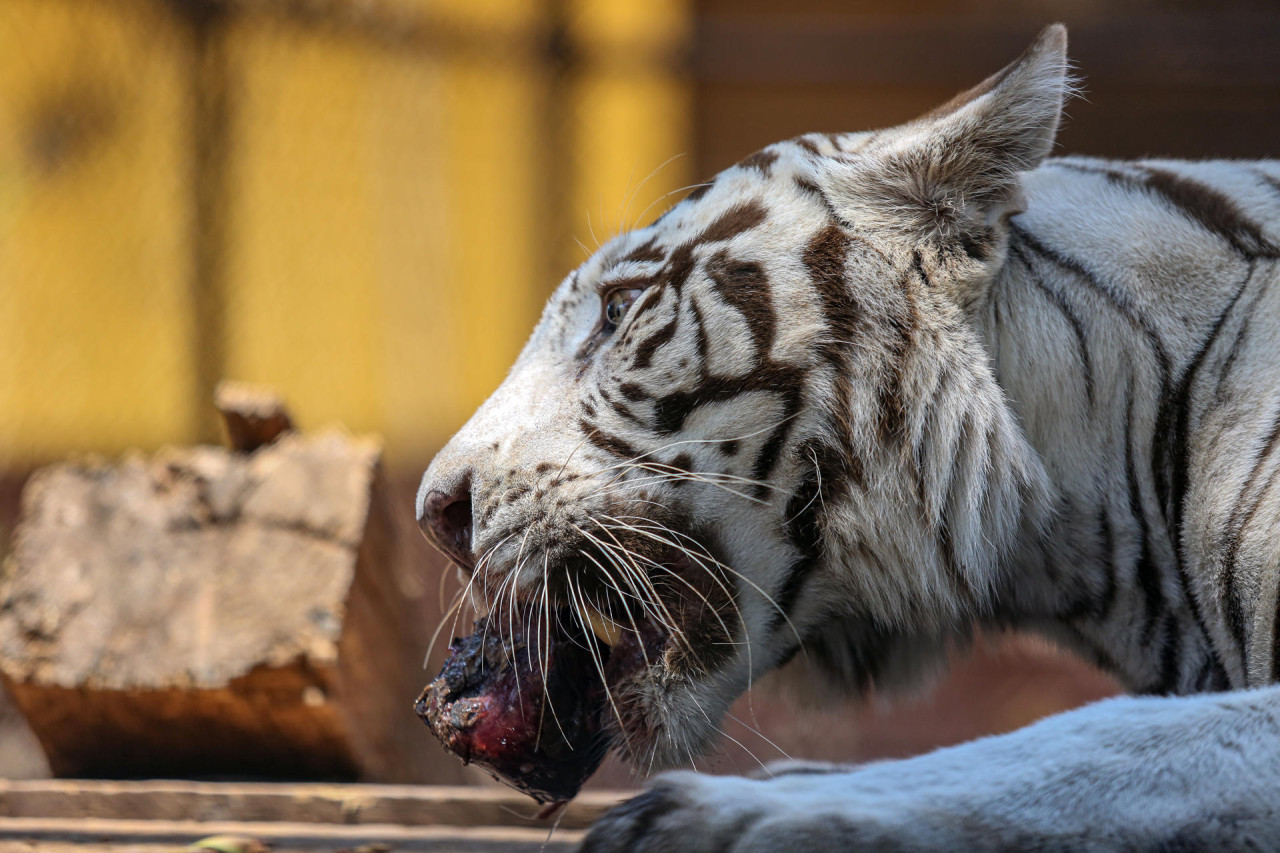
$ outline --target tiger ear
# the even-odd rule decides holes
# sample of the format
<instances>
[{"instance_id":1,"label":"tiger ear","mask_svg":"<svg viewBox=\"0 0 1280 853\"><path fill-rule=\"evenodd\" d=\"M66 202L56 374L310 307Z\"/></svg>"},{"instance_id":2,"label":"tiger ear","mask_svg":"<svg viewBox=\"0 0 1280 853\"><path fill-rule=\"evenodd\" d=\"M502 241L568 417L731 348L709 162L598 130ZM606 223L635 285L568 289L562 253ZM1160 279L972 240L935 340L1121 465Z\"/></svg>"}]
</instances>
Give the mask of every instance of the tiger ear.
<instances>
[{"instance_id":1,"label":"tiger ear","mask_svg":"<svg viewBox=\"0 0 1280 853\"><path fill-rule=\"evenodd\" d=\"M1006 216L1021 210L1020 173L1037 167L1053 147L1064 101L1072 86L1066 54L1067 31L1061 23L1046 27L1017 61L915 121L882 133L854 160L832 165L826 188L837 213L856 227L904 232L912 239L963 243L967 250L973 240L984 245Z\"/></svg>"}]
</instances>

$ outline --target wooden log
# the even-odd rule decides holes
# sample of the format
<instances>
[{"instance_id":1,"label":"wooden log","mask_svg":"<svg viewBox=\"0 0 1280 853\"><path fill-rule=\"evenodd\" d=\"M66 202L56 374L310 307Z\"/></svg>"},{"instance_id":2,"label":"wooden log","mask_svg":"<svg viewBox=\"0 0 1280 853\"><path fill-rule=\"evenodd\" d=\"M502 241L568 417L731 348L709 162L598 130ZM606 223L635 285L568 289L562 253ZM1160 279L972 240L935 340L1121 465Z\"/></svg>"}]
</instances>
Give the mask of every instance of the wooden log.
<instances>
[{"instance_id":1,"label":"wooden log","mask_svg":"<svg viewBox=\"0 0 1280 853\"><path fill-rule=\"evenodd\" d=\"M246 383L224 380L218 386L215 392L215 406L222 416L230 445L235 451L250 452L272 443L285 433L293 429L292 420L282 398L270 389Z\"/></svg>"},{"instance_id":2,"label":"wooden log","mask_svg":"<svg viewBox=\"0 0 1280 853\"><path fill-rule=\"evenodd\" d=\"M0 853L78 853L83 850L141 853L171 853L202 837L216 834L237 836L266 843L274 853L425 851L508 853L516 851L566 851L576 849L588 827L601 813L634 792L600 791L582 793L552 822L530 818L535 811L527 797L507 789L449 786L246 783L210 783L175 781L0 780Z\"/></svg>"},{"instance_id":3,"label":"wooden log","mask_svg":"<svg viewBox=\"0 0 1280 853\"><path fill-rule=\"evenodd\" d=\"M92 461L55 465L34 473L23 495L22 514L0 586L0 678L31 725L56 775L214 777L223 775L417 781L430 763L429 745L409 707L420 686L425 626L400 591L392 562L398 526L390 513L377 442L332 432L306 437L288 431L250 455L208 446L129 456L115 465Z\"/></svg>"}]
</instances>

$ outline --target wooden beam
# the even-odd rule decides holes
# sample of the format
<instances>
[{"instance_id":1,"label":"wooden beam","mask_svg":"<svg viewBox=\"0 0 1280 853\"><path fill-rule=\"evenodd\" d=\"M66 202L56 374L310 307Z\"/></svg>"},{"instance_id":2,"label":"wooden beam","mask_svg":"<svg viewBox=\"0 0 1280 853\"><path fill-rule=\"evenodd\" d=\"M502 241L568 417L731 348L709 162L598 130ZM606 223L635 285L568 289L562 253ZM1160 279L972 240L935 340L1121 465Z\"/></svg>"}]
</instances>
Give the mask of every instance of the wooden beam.
<instances>
[{"instance_id":1,"label":"wooden beam","mask_svg":"<svg viewBox=\"0 0 1280 853\"><path fill-rule=\"evenodd\" d=\"M359 825L394 825L404 827L505 827L546 830L550 824L533 819L538 808L527 797L509 789L493 787L294 783L228 783L173 781L0 780L0 820L78 821L99 818L136 821L187 821ZM585 791L567 805L557 825L564 830L584 830L602 813L632 793L623 791Z\"/></svg>"}]
</instances>

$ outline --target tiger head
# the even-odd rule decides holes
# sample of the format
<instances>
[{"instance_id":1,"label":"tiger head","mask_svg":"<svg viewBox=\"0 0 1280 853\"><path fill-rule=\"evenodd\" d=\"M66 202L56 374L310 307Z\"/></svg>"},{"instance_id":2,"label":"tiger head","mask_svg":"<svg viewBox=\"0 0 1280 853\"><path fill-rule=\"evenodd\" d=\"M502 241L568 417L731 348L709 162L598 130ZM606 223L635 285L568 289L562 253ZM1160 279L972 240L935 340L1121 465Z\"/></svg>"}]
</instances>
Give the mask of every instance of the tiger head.
<instances>
[{"instance_id":1,"label":"tiger head","mask_svg":"<svg viewBox=\"0 0 1280 853\"><path fill-rule=\"evenodd\" d=\"M575 623L601 637L599 675L609 686L612 717L632 762L668 766L709 745L721 715L754 678L804 651L855 687L885 683L920 667L930 653L998 611L1002 563L1044 524L1050 500L1045 468L1022 432L996 380L975 320L1004 258L1007 219L1021 210L1020 173L1036 166L1052 146L1068 84L1064 28L1048 27L1020 60L917 121L881 132L804 136L765 148L703 184L650 226L613 238L561 284L504 383L437 456L423 478L416 509L424 532L468 574L471 594L527 618Z\"/></svg>"}]
</instances>

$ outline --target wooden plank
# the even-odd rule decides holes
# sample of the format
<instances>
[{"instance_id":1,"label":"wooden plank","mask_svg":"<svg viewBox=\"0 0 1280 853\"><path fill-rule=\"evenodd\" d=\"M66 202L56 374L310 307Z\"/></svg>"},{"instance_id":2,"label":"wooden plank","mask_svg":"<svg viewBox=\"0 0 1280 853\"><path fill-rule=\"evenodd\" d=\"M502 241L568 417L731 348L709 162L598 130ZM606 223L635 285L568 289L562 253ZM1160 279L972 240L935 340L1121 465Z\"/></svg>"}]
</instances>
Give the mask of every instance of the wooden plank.
<instances>
[{"instance_id":1,"label":"wooden plank","mask_svg":"<svg viewBox=\"0 0 1280 853\"><path fill-rule=\"evenodd\" d=\"M409 827L373 824L352 826L276 823L123 820L92 818L71 821L40 818L0 818L0 842L6 839L40 842L73 842L98 851L101 844L184 845L211 835L241 835L260 840L276 851L348 851L360 847L373 851L379 844L398 851L431 851L441 853L537 853L575 850L586 833L581 831L495 827Z\"/></svg>"},{"instance_id":2,"label":"wooden plank","mask_svg":"<svg viewBox=\"0 0 1280 853\"><path fill-rule=\"evenodd\" d=\"M178 781L0 780L0 818L61 820L122 819L141 821L270 822L355 825L390 824L409 827L468 826L533 828L550 826L533 818L538 808L527 797L508 789L461 786L422 786L361 784L209 783ZM635 792L615 791L584 792L567 805L557 825L564 830L584 829L609 808Z\"/></svg>"}]
</instances>

